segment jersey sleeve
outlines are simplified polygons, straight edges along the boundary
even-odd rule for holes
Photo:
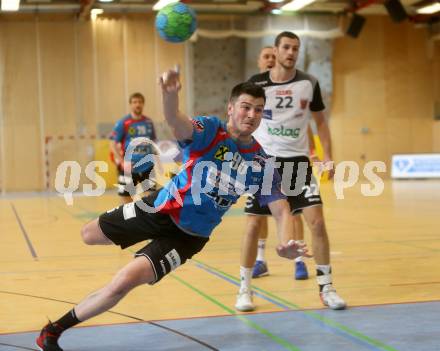
[[[120,142],[123,140],[124,134],[123,120],[122,119],[118,121],[117,121],[110,135],[110,139],[115,141],[116,142]]]
[[[151,140],[155,142],[157,141],[157,137],[155,127],[153,122],[151,120],[151,129],[152,131],[151,136]]]
[[[214,139],[221,124],[221,122],[216,116],[203,117],[198,116],[191,119],[191,122],[193,126],[193,132],[191,140],[179,141],[179,146],[183,148],[189,147],[193,150],[201,150],[207,147],[212,141]]]
[[[153,122],[152,119],[148,117],[148,121],[150,125],[151,129],[150,138],[151,141],[155,143],[157,142],[157,137],[155,127]],[[155,148],[150,146],[150,150],[149,153],[154,154],[158,154]]]
[[[266,72],[257,74],[256,74],[252,76],[248,79],[248,82],[250,82],[258,84],[267,83],[267,82],[269,79],[269,71]]]
[[[310,104],[310,110],[314,112],[318,112],[324,110],[325,108],[322,98],[320,86],[318,81],[316,80],[313,91],[313,98]]]
[[[251,76],[248,80],[248,82],[256,83],[254,82],[258,81],[258,75],[255,75]]]
[[[281,188],[281,178],[277,169],[275,169],[273,175],[271,189],[270,194],[264,194],[264,196],[261,192],[262,188],[261,186],[255,195],[255,196],[261,207],[267,206],[270,203],[277,200],[282,199],[286,199],[287,197],[282,193]]]

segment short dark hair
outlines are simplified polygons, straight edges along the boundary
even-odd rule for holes
[[[292,32],[288,31],[284,31],[280,33],[279,33],[275,39],[274,47],[278,47],[280,43],[282,38],[285,37],[292,39],[297,39],[299,43],[300,41],[300,40],[299,36]]]
[[[137,98],[142,100],[142,102],[145,102],[145,98],[144,97],[141,93],[137,92],[136,92],[132,94],[131,94],[129,98],[129,103],[131,103],[132,99],[133,99]]]
[[[260,54],[263,50],[268,49],[273,49],[273,46],[266,45],[268,46],[265,46],[260,49]]]
[[[235,85],[232,90],[230,95],[229,102],[233,103],[240,95],[245,94],[249,95],[256,98],[263,98],[265,103],[266,102],[266,98],[264,89],[262,87],[251,82],[245,82]]]

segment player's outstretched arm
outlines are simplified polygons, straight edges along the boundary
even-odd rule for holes
[[[110,143],[110,148],[113,154],[115,164],[119,166],[123,161],[123,157],[120,155],[123,155],[121,144],[113,140],[111,140]]]
[[[193,128],[192,124],[188,116],[181,112],[178,107],[179,103],[178,94],[181,88],[178,66],[174,69],[171,69],[163,73],[159,81],[162,92],[162,100],[164,116],[168,124],[172,130],[177,140],[188,140],[192,138]]]
[[[332,146],[330,130],[327,122],[324,115],[323,110],[318,112],[312,112],[312,116],[316,123],[319,136],[323,147],[324,155],[323,161],[329,169],[329,179],[333,178],[334,172],[333,166],[332,151]]]
[[[291,239],[293,231],[293,223],[291,217],[289,203],[284,199],[279,199],[268,204],[270,210],[276,222],[278,238],[280,243],[277,247],[276,250],[279,256],[289,259],[294,259],[300,256],[309,257],[313,257],[308,252],[306,245],[298,243]]]
[[[292,222],[288,202],[284,199],[278,199],[278,200],[270,202],[268,206],[276,222],[277,230],[278,241],[285,244],[292,238],[292,234],[294,229]]]

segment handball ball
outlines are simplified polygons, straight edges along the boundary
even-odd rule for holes
[[[162,8],[158,13],[156,17],[155,25],[160,37],[167,41],[175,43],[179,43],[189,39],[194,32],[197,26],[196,16],[194,11],[184,3],[176,2],[177,3],[172,3]]]

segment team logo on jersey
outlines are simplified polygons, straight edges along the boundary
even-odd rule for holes
[[[225,156],[229,151],[228,147],[221,145],[217,150],[215,154],[215,158],[221,161],[223,161],[225,160]]]
[[[302,110],[303,108],[303,110],[307,108],[309,101],[306,99],[300,99],[300,106]]]
[[[129,135],[135,135],[136,133],[136,128],[134,127],[129,127],[128,132]]]
[[[281,124],[281,128],[274,128],[268,127],[268,132],[270,135],[279,136],[283,136],[290,137],[294,139],[298,138],[300,133],[300,128],[296,128],[294,129],[290,128],[286,128],[282,125]]]
[[[200,132],[204,130],[204,126],[201,121],[193,119],[191,119],[191,123],[192,123],[196,131]]]
[[[267,119],[272,120],[272,110],[263,110],[263,119]]]
[[[276,90],[276,95],[279,96],[289,96],[293,95],[293,94],[292,90],[288,89],[284,90]]]

